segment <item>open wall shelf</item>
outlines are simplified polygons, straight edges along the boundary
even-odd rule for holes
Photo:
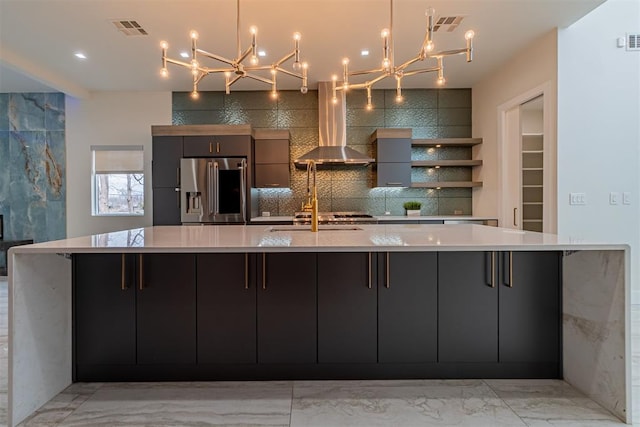
[[[438,138],[436,139],[413,139],[411,145],[414,147],[429,147],[445,149],[451,147],[471,147],[477,145],[482,144],[482,138]],[[430,168],[451,167],[470,167],[480,166],[483,164],[482,160],[466,159],[462,160],[411,160],[411,167],[426,167]],[[483,182],[467,181],[439,181],[435,182],[412,182],[410,187],[417,188],[464,188],[481,187]]]

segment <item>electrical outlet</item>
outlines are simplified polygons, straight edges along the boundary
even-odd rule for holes
[[[609,201],[610,205],[617,205],[619,204],[620,194],[621,193],[615,192],[610,192],[610,196]]]
[[[570,205],[586,205],[586,193],[570,193]]]
[[[630,205],[631,203],[631,193],[629,192],[623,192],[622,195],[622,203],[625,205]]]

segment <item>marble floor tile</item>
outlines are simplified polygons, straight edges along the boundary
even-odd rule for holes
[[[488,426],[526,426],[516,414],[481,380],[453,380],[449,381],[435,380],[393,381],[335,381],[295,382],[291,415],[291,426],[427,426],[450,425]]]
[[[38,410],[35,414],[23,422],[19,427],[35,427],[57,425],[62,422],[85,402],[95,394],[103,385],[102,383],[75,383],[68,387]]]
[[[147,383],[125,384],[106,384],[98,389],[88,400],[64,420],[63,426],[121,426],[166,426],[243,425],[288,426],[290,419],[291,395],[292,386],[290,382],[210,382],[206,383]]]
[[[486,382],[507,405],[528,425],[532,426],[555,425],[625,425],[609,412],[562,380],[486,380]]]

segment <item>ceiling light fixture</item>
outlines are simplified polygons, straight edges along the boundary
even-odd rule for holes
[[[188,52],[184,51],[183,51],[179,53],[182,58],[188,58],[190,56]]]
[[[193,76],[193,89],[191,93],[193,98],[198,98],[198,84],[206,76],[210,74],[223,73],[225,77],[225,92],[229,94],[232,85],[242,78],[250,78],[271,85],[271,96],[277,99],[277,85],[276,80],[278,72],[301,79],[302,83],[300,91],[304,94],[308,92],[307,71],[308,67],[306,62],[302,63],[300,59],[300,51],[299,46],[301,37],[300,33],[293,33],[294,49],[272,65],[258,66],[257,35],[258,29],[254,26],[250,28],[251,38],[251,44],[246,50],[242,50],[240,40],[240,0],[236,0],[237,19],[236,26],[236,34],[237,58],[229,59],[219,55],[197,48],[196,43],[198,36],[197,31],[191,31],[191,62],[185,62],[167,57],[168,42],[161,41],[162,57],[162,66],[161,73],[162,77],[168,77],[167,62],[190,69]],[[225,68],[210,68],[203,65],[197,60],[199,55],[227,64]],[[285,69],[281,65],[293,57],[292,71]],[[270,79],[250,72],[256,71],[266,71],[270,71]],[[242,64],[249,57],[249,65]]]
[[[436,51],[433,39],[435,10],[430,7],[426,10],[427,22],[427,28],[423,43],[417,55],[403,63],[396,66],[394,57],[393,40],[393,0],[390,0],[390,29],[383,29],[381,33],[383,52],[383,59],[380,68],[360,71],[349,71],[349,58],[344,58],[342,62],[343,66],[343,79],[342,84],[338,85],[338,75],[332,76],[332,85],[334,102],[338,102],[336,92],[340,90],[346,91],[350,89],[367,89],[367,109],[373,109],[371,89],[374,84],[388,77],[394,77],[396,81],[396,101],[400,103],[403,99],[402,94],[402,78],[410,76],[430,72],[437,72],[437,84],[442,87],[445,83],[443,57],[466,53],[466,62],[471,62],[473,58],[473,43],[474,33],[471,29],[465,33],[466,47],[452,50]],[[414,63],[432,58],[436,61],[436,65],[428,68],[408,70],[407,68]],[[370,74],[379,74],[372,79],[361,83],[350,83],[349,77]]]
[[[78,52],[74,54],[75,57],[79,59],[83,59],[81,60],[87,59],[86,55],[80,52]]]

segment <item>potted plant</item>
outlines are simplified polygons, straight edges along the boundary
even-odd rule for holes
[[[421,203],[416,201],[408,201],[403,204],[407,216],[420,216],[420,213]]]

